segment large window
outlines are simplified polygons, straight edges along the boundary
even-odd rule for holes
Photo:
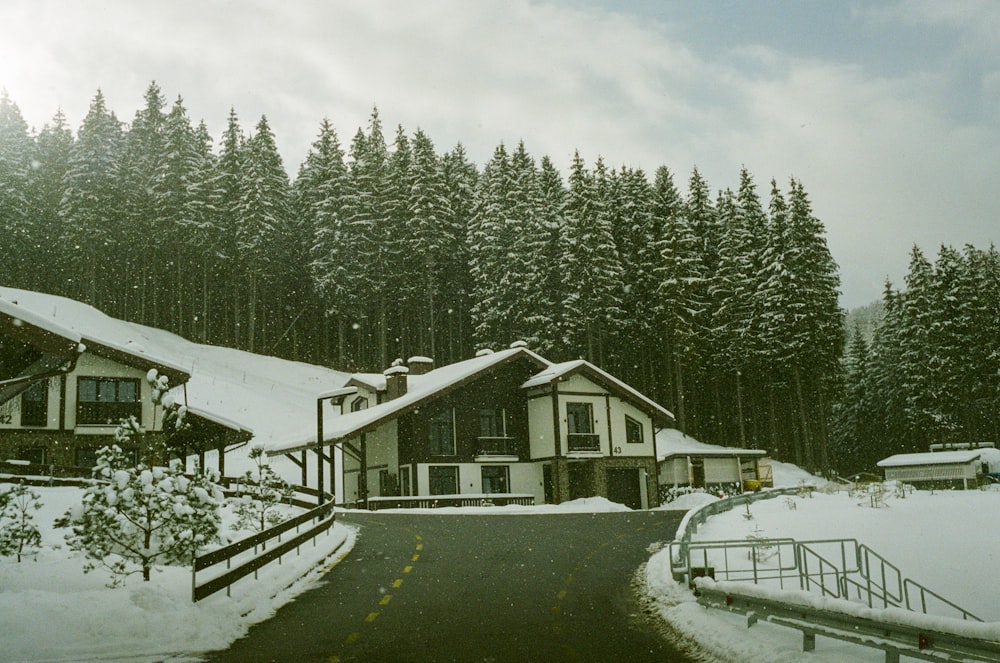
[[[48,380],[33,383],[21,396],[21,425],[27,427],[43,427],[47,425],[48,409]]]
[[[454,495],[459,493],[458,484],[458,467],[452,466],[432,466],[428,467],[429,495]]]
[[[88,377],[77,379],[77,424],[113,425],[130,416],[141,417],[141,411],[139,383],[138,379],[122,378],[98,378]]]
[[[568,433],[573,434],[593,434],[593,425],[592,404],[579,402],[568,402],[567,409]]]
[[[449,409],[431,418],[429,425],[430,455],[435,456],[454,456],[456,453],[456,448],[454,430],[454,421],[453,410]]]
[[[592,403],[576,402],[568,402],[566,406],[567,410],[567,434],[568,448],[569,452],[590,451],[600,451],[600,440],[598,435],[594,434],[594,423],[592,407]]]
[[[630,444],[641,444],[644,442],[643,427],[640,422],[626,415],[625,420],[626,438],[626,442]]]
[[[482,492],[486,494],[501,493],[510,493],[509,470],[509,466],[485,466],[481,468],[482,474]]]

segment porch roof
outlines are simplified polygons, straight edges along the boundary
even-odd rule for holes
[[[877,467],[896,467],[963,464],[973,463],[981,457],[981,450],[967,450],[965,451],[929,452],[905,454],[897,454],[877,462]]]

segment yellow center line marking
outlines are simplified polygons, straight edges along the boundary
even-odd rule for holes
[[[391,601],[392,597],[392,595],[386,595],[380,600],[379,605],[385,606],[386,605]]]
[[[555,633],[560,633],[562,632],[562,628],[561,624],[555,623],[551,625],[551,630]]]
[[[568,575],[565,584],[568,585],[572,584],[574,581],[574,576],[572,575]]]
[[[368,623],[375,621],[379,614],[378,612],[370,612],[366,617],[364,621]]]
[[[583,569],[585,565],[581,562],[579,563],[577,563],[574,568],[575,570],[579,570]]]
[[[552,614],[556,616],[558,616],[561,612],[561,608],[558,606],[553,606],[551,610]]]
[[[354,643],[360,638],[361,634],[358,632],[354,632],[349,634],[345,640],[345,644],[349,645]]]
[[[413,567],[411,566],[405,566],[403,570],[403,573],[406,574],[410,573],[412,571]]]
[[[393,582],[392,587],[395,588],[400,588],[403,583],[403,579],[397,579]]]
[[[420,551],[423,550],[423,544],[417,544],[416,546],[416,550]]]
[[[415,535],[415,539],[418,541],[422,541],[422,537],[419,535]]]
[[[585,555],[585,559],[589,560],[593,558],[594,553],[592,550]]]
[[[411,556],[411,561],[415,561],[414,562],[419,560],[420,556],[419,554],[413,554],[412,558]]]
[[[328,659],[328,663],[337,663],[341,662],[339,656],[334,655],[336,656],[332,656]]]
[[[568,593],[568,590],[562,589],[557,595],[557,598],[560,600],[566,599],[565,598]]]

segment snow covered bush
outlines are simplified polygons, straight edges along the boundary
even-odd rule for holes
[[[184,476],[177,466],[165,467],[130,466],[122,449],[115,445],[100,449],[92,483],[85,491],[81,505],[70,510],[57,522],[57,526],[73,528],[65,538],[71,548],[84,552],[88,560],[84,568],[86,573],[101,566],[112,574],[111,586],[119,586],[129,574],[141,572],[145,581],[149,581],[152,568],[157,564],[181,565],[190,563],[197,552],[207,544],[218,541],[221,519],[219,510],[224,498],[215,474],[196,472],[194,476]]]
[[[0,493],[0,555],[7,556],[16,555],[18,564],[22,561],[22,557],[38,549],[41,544],[41,534],[33,520],[32,512],[41,509],[40,496],[22,483]]]
[[[250,452],[249,457],[254,463],[256,469],[247,471],[241,481],[241,495],[234,500],[233,508],[238,520],[233,525],[233,530],[248,529],[262,531],[285,520],[276,508],[282,501],[291,496],[292,487],[265,462],[265,455],[263,447],[254,447]]]

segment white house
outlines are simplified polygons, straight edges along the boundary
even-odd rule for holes
[[[328,457],[336,458],[341,449],[343,460],[337,468],[344,503],[392,497],[396,503],[417,497],[526,495],[538,502],[556,503],[585,496],[600,496],[638,508],[655,505],[658,490],[656,471],[656,431],[674,421],[670,412],[606,372],[584,360],[553,364],[518,343],[507,350],[482,352],[473,358],[436,369],[427,357],[415,357],[380,374],[354,374],[346,385],[356,390],[344,400],[344,413],[325,426],[321,446],[333,448]],[[267,452],[273,457],[316,448],[315,435],[272,445]]]
[[[941,451],[921,453],[897,454],[879,461],[876,465],[884,470],[886,480],[897,480],[917,486],[935,485],[968,488],[978,487],[985,473],[983,455],[993,450],[972,449],[956,451]]]

